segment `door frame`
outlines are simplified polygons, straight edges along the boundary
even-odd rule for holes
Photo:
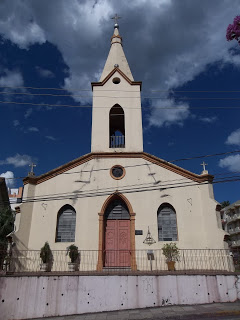
[[[100,271],[103,269],[103,262],[104,240],[105,236],[104,225],[104,215],[107,207],[110,203],[112,201],[116,199],[121,199],[126,205],[128,209],[130,217],[130,240],[131,260],[130,264],[131,266],[131,270],[136,271],[137,269],[136,263],[135,248],[135,215],[136,215],[133,211],[131,204],[127,198],[122,194],[116,192],[108,197],[103,204],[103,205],[100,212],[98,213],[99,217],[99,240],[98,257],[97,270]]]

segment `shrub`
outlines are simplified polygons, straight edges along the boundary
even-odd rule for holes
[[[180,256],[180,252],[176,244],[177,243],[168,243],[170,244],[165,244],[162,249],[163,250],[163,254],[166,258],[166,260],[167,262],[172,261],[179,261]]]
[[[77,262],[77,260],[79,256],[78,247],[73,244],[71,245],[67,248],[67,253],[69,256],[71,260],[71,263],[73,263]]]
[[[43,263],[49,263],[52,259],[52,252],[51,250],[48,242],[45,242],[44,246],[41,249],[40,254],[40,258],[41,258]]]

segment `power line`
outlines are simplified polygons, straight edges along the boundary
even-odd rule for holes
[[[213,154],[204,155],[200,156],[196,156],[185,158],[178,159],[167,161],[163,160],[165,164],[166,163],[171,163],[181,161],[186,161],[196,159],[211,157],[225,155],[229,154],[240,153],[240,150],[235,150],[233,151],[225,152]],[[87,170],[83,170],[70,172],[66,172],[53,174],[54,178],[55,177],[59,175],[82,174],[80,173],[89,173],[101,171],[108,171],[112,168],[110,167],[106,168],[97,169]],[[153,163],[144,163],[142,164],[138,164],[123,166],[126,168],[132,168],[144,166],[153,166],[157,165]],[[240,172],[240,171],[234,171],[236,172],[227,173],[229,172],[221,173],[211,173],[211,175],[220,175],[236,173]],[[11,180],[23,179],[27,177],[25,176],[21,176],[23,177],[15,177],[5,178]],[[176,180],[182,180],[180,179],[173,179]]]
[[[163,109],[163,110],[167,109],[171,110],[172,109],[181,109],[185,110],[187,107],[187,110],[198,109],[237,109],[235,110],[240,109],[240,106],[234,106],[236,107],[231,106],[225,107],[227,106],[207,107],[188,107],[184,106],[166,107],[151,106],[149,107],[144,107],[139,106],[141,107],[124,107],[124,109],[146,109],[150,110],[159,109]],[[79,108],[92,108],[92,106],[73,105],[59,104],[55,104],[37,103],[27,102],[7,101],[0,101],[0,103],[5,104],[10,104],[23,105],[29,106],[29,105],[33,106],[52,107],[60,107]],[[107,107],[95,107],[97,110],[97,108],[106,109],[110,109]]]
[[[125,193],[134,193],[152,191],[164,191],[170,189],[186,187],[197,186],[208,184],[210,183],[208,182],[204,182],[202,183],[198,183],[186,184],[188,185],[181,184],[170,186],[163,186],[143,188],[128,189],[124,190],[125,189],[119,189],[114,192],[112,190],[108,191],[99,191],[94,193],[87,191],[85,193],[68,195],[60,197],[59,196],[55,197],[31,198],[26,198],[22,200],[22,203],[37,202],[46,201],[67,200],[74,200],[80,198],[84,198],[100,196],[109,195],[114,194],[115,192],[127,194]],[[213,184],[217,183],[221,183],[232,182],[240,181],[240,177],[237,178],[221,180],[213,182],[212,181]]]
[[[68,172],[58,173],[60,174],[56,174],[52,177],[56,177],[60,175],[68,175],[75,174],[88,173],[93,172],[91,171],[82,170],[80,171]],[[231,172],[216,172],[218,173],[213,172],[209,173],[211,175],[215,177],[215,176],[220,175],[225,175],[227,176],[233,174],[240,173],[240,171],[235,171]],[[8,178],[4,177],[6,181],[7,180],[17,180],[21,179],[21,180],[26,178],[28,176],[21,176],[19,177],[10,177]],[[92,170],[95,171],[108,171],[111,169],[102,168],[104,169],[98,169]],[[172,181],[188,179],[186,178],[179,178],[181,179],[165,180],[164,181],[164,182],[168,181]],[[156,165],[152,163],[148,164],[145,164],[151,166]],[[134,167],[146,165],[144,164],[142,165],[131,166],[129,167]],[[126,167],[127,166],[123,167],[126,168]],[[83,180],[82,182],[84,182]]]
[[[61,94],[41,93],[20,92],[2,91],[0,91],[0,94],[7,95],[23,95],[38,96],[42,96],[63,97],[73,97],[73,95],[71,94]],[[236,101],[240,100],[240,98],[228,97],[180,97],[178,96],[173,98],[180,100],[236,100]],[[93,97],[104,98],[119,98],[124,99],[124,98],[128,99],[131,98],[135,99],[140,97],[140,96],[112,96],[105,96],[101,95],[97,96],[96,95]],[[148,99],[153,100],[153,99],[168,100],[172,98],[173,97],[157,97],[153,96],[151,97],[147,96],[143,96],[140,98],[144,99]],[[92,98],[92,94],[91,96],[79,95],[74,94],[74,97],[89,98],[93,99]],[[139,92],[137,91],[133,91],[137,93]],[[107,91],[109,90],[104,90]]]
[[[158,186],[158,188],[163,189],[169,189],[170,187],[189,186],[195,185],[195,184],[199,186],[205,184],[205,182],[203,183],[198,183],[190,181],[174,182],[175,181],[179,180],[177,179],[173,180],[159,181],[146,183],[129,185],[124,185],[120,187],[117,187],[117,191],[120,192],[126,192],[123,190],[129,190],[127,189],[134,190],[132,189],[137,190],[143,188],[154,188]],[[106,192],[111,191],[111,194],[114,187],[112,186],[107,188],[102,189],[102,190],[98,188],[94,189],[90,189],[85,191],[80,191],[72,193],[65,192],[61,193],[49,194],[45,195],[35,196],[34,199],[39,199],[44,197],[45,199],[59,197],[69,197],[73,198],[77,195],[82,195],[86,193],[102,192]],[[231,179],[239,179],[240,177],[239,175],[236,176],[219,178],[215,181],[210,183],[219,183],[219,182]],[[183,178],[183,179],[178,179],[180,180],[187,180],[187,178]],[[210,182],[206,182],[207,185]]]
[[[4,88],[17,89],[24,89],[41,90],[49,90],[64,91],[68,91],[68,89],[61,88],[47,87],[39,87],[23,86],[0,86],[0,88]],[[70,89],[73,91],[93,91],[90,89],[72,89],[74,90]]]
[[[222,153],[210,154],[201,156],[197,156],[186,158],[179,159],[167,161],[170,162],[174,162],[183,161],[195,159],[204,158],[223,155],[229,154],[238,153],[240,152],[240,150],[234,150],[236,151],[231,151]]]
[[[91,197],[97,196],[110,195],[115,192],[124,193],[130,193],[150,191],[156,191],[154,190],[164,191],[170,189],[185,187],[198,186],[209,184],[209,182],[204,182],[200,183],[189,181],[174,183],[173,184],[167,183],[169,184],[154,185],[154,182],[151,186],[142,187],[145,184],[135,184],[140,187],[131,188],[136,185],[131,185],[119,187],[113,192],[114,187],[111,187],[100,190],[98,189],[91,189],[84,192],[80,191],[75,193],[60,193],[48,195],[44,195],[38,196],[34,198],[26,198],[22,200],[22,203],[46,201],[65,200],[67,199],[74,200],[78,198]],[[231,176],[233,177],[224,178],[224,177],[210,183],[211,184],[230,182],[235,182],[240,181],[240,176]],[[148,185],[152,183],[146,184]]]
[[[179,93],[240,93],[240,91],[238,90],[177,90],[169,89],[167,90],[148,90],[151,92],[162,92],[167,93],[165,92],[172,93],[176,92]],[[69,91],[69,89],[52,87],[42,87],[22,86],[0,86],[0,88],[20,89],[24,89],[41,90],[48,90],[65,91]],[[93,91],[90,89],[83,89],[71,88],[71,91],[78,91],[76,92],[83,91]],[[134,91],[128,90],[120,90],[123,92],[132,92]],[[105,89],[100,91],[118,91],[116,90],[108,90]],[[135,91],[138,92],[140,91]]]

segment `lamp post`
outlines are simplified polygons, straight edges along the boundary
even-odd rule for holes
[[[142,242],[145,244],[149,245],[149,246],[157,242],[153,239],[153,238],[150,232],[149,226],[148,225],[148,230],[147,235],[144,241]],[[152,272],[152,260],[154,260],[154,255],[153,250],[147,250],[147,257],[150,262],[150,269]]]

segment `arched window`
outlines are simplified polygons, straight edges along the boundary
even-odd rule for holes
[[[178,240],[177,233],[177,227],[176,212],[174,208],[169,204],[168,203],[164,203],[159,207],[157,215],[158,221],[158,240],[161,241],[176,241]]]
[[[125,148],[125,120],[124,111],[120,105],[116,104],[111,109],[109,115],[109,147],[112,148]]]
[[[74,242],[75,240],[75,236],[76,216],[76,212],[73,207],[69,205],[65,205],[59,210],[58,214],[57,223],[56,238],[56,242]]]

